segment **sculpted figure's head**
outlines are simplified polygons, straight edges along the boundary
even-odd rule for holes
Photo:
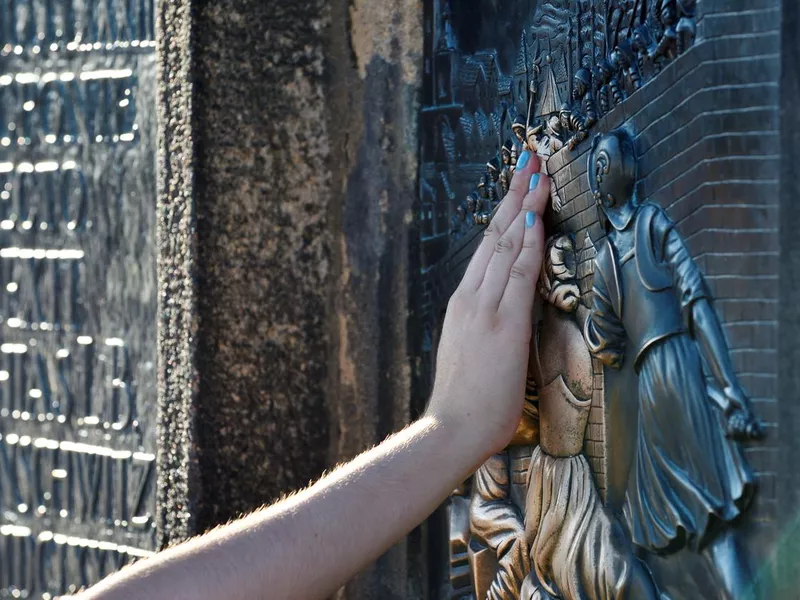
[[[562,130],[561,122],[560,118],[560,114],[553,114],[547,121],[547,130],[550,135],[555,135],[557,136],[561,134]]]
[[[469,194],[466,200],[466,211],[469,213],[474,213],[477,208],[477,200],[478,200],[477,196],[474,192]]]
[[[637,164],[633,140],[624,129],[617,129],[595,137],[589,154],[587,174],[589,178],[589,186],[597,203],[614,228],[623,229],[628,225],[635,211],[635,189],[637,177]]]
[[[493,183],[496,183],[499,177],[500,171],[500,161],[497,157],[493,157],[487,164],[487,171],[490,178]]]
[[[548,239],[546,244],[539,284],[539,290],[543,299],[557,308],[565,312],[573,312],[578,306],[580,293],[577,282],[576,254],[573,239],[567,235],[556,235]]]
[[[487,180],[487,176],[485,173],[480,179],[477,185],[478,193],[480,198],[484,199],[488,199]]]
[[[610,56],[610,64],[613,69],[618,71],[626,69],[630,67],[633,61],[631,54],[632,52],[632,48],[631,43],[627,40],[622,40],[619,45],[615,47]]]
[[[608,62],[604,58],[597,63],[595,68],[598,84],[606,84],[610,81],[612,73],[612,69]]]
[[[592,78],[591,73],[588,68],[580,68],[575,74],[573,81],[574,82],[573,89],[573,99],[582,99],[591,87],[591,82]]]
[[[539,151],[539,141],[537,132],[531,127],[529,127],[526,133],[526,140],[528,148],[533,152],[536,153]]]
[[[501,153],[502,163],[505,165],[509,165],[511,162],[513,148],[513,144],[511,140],[507,140],[504,144],[501,149]]]
[[[658,13],[661,22],[665,27],[670,28],[676,22],[676,13],[677,13],[675,0],[662,0]]]
[[[645,54],[652,44],[652,40],[648,26],[642,25],[635,29],[632,38],[632,49],[639,54]]]
[[[518,115],[511,127],[514,134],[517,139],[521,144],[525,144],[525,134],[527,126],[527,121],[524,115]]]
[[[540,124],[536,126],[529,126],[526,131],[526,139],[528,147],[533,153],[539,152],[541,139],[541,134],[544,127]]]

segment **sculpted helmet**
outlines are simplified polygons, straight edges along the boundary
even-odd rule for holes
[[[593,141],[591,150],[589,154],[587,170],[590,188],[597,203],[608,219],[611,225],[617,229],[624,229],[628,224],[635,213],[636,205],[635,193],[637,177],[637,164],[633,139],[624,129],[616,129],[610,132],[596,136]]]
[[[501,148],[501,154],[503,157],[505,162],[511,158],[513,148],[513,144],[510,139],[506,141]]]
[[[609,82],[612,74],[612,69],[609,63],[605,59],[601,59],[597,64],[595,68],[597,72],[597,78],[599,83],[605,84]]]
[[[525,134],[527,126],[527,118],[523,115],[518,115],[511,127],[513,132],[520,142],[525,142]]]
[[[574,74],[574,84],[573,95],[576,99],[582,97],[591,87],[592,75],[588,68],[581,68]]]
[[[499,158],[496,156],[487,162],[487,170],[492,180],[493,181],[497,181],[501,168],[501,163]]]

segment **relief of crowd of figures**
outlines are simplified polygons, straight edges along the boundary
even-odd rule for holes
[[[475,225],[486,225],[490,215],[508,189],[516,161],[523,148],[530,148],[545,160],[565,146],[572,150],[586,138],[599,119],[627,98],[693,44],[695,37],[695,0],[582,0],[576,2],[546,1],[535,14],[533,24],[521,35],[519,53],[512,74],[503,74],[492,51],[466,56],[461,55],[450,21],[450,3],[439,4],[429,73],[434,79],[435,100],[423,112],[446,117],[435,122],[433,162],[474,162],[494,150],[468,197],[455,205],[448,232],[456,240]],[[553,210],[561,209],[561,200],[553,189]],[[423,182],[423,196],[429,192],[430,182]],[[444,193],[452,198],[451,186],[445,185]]]
[[[755,479],[742,454],[743,444],[759,442],[766,434],[733,370],[726,341],[702,276],[665,211],[637,196],[634,142],[626,130],[592,133],[599,121],[694,45],[696,30],[695,0],[552,0],[540,3],[523,28],[513,69],[503,73],[497,51],[461,52],[451,2],[436,1],[428,23],[427,96],[422,111],[423,135],[420,224],[423,273],[444,281],[448,275],[436,269],[475,245],[474,231],[488,224],[507,192],[521,152],[536,152],[546,173],[551,156],[590,148],[587,184],[609,234],[596,249],[588,232],[580,250],[573,235],[557,233],[547,240],[524,412],[514,440],[453,493],[449,506],[449,598],[587,600],[593,598],[671,598],[650,570],[645,555],[672,556],[683,549],[705,557],[711,583],[724,597],[742,598],[753,586],[753,569],[743,551],[739,523],[755,497]],[[627,473],[623,488],[611,480],[601,494],[583,447],[599,364],[622,374],[605,385],[622,389],[638,408],[607,424],[607,435],[618,436],[635,462],[609,467]],[[593,300],[584,305],[579,285],[578,256],[587,254],[594,277]],[[566,205],[552,179],[550,208],[555,215]],[[700,432],[692,444],[673,430]],[[688,309],[694,316],[687,324],[680,319]],[[436,314],[444,297],[432,300]],[[707,383],[709,364],[716,380]]]
[[[111,0],[100,2],[77,0],[0,0],[0,271],[0,510],[0,596],[49,598],[77,590],[132,561],[151,554],[155,547],[155,296],[155,3],[151,0]]]

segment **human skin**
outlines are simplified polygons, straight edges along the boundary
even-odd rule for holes
[[[306,489],[233,522],[125,568],[77,596],[80,600],[150,600],[156,598],[184,600],[269,598],[273,600],[327,598],[431,514],[461,482],[490,456],[503,449],[513,436],[521,417],[531,332],[532,306],[541,263],[544,234],[541,218],[549,196],[550,183],[546,175],[531,178],[541,170],[538,158],[527,152],[527,163],[521,154],[510,189],[491,222],[459,286],[449,302],[439,348],[434,389],[424,416],[377,446],[341,466]],[[493,369],[474,369],[474,349],[479,347]]]

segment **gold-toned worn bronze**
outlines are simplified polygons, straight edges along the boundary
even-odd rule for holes
[[[530,554],[531,569],[521,588],[521,598],[557,598],[594,599],[618,597],[657,598],[656,588],[643,564],[636,558],[619,522],[605,507],[594,483],[590,465],[582,453],[586,427],[592,400],[592,359],[580,331],[589,312],[579,302],[574,244],[569,236],[555,236],[546,245],[540,288],[543,315],[536,341],[531,348],[530,370],[539,387],[540,443],[533,455],[529,469],[525,514],[525,542]]]
[[[592,363],[580,326],[589,313],[579,302],[574,244],[568,236],[558,236],[548,240],[540,287],[542,319],[532,340],[525,410],[516,438],[505,451],[491,458],[476,472],[470,508],[471,539],[470,558],[477,597],[490,599],[563,597],[581,599],[620,597],[657,598],[656,588],[643,564],[636,558],[620,524],[604,506],[593,480],[591,468],[582,451],[592,392]],[[534,432],[538,420],[538,436],[525,437],[521,432]]]

